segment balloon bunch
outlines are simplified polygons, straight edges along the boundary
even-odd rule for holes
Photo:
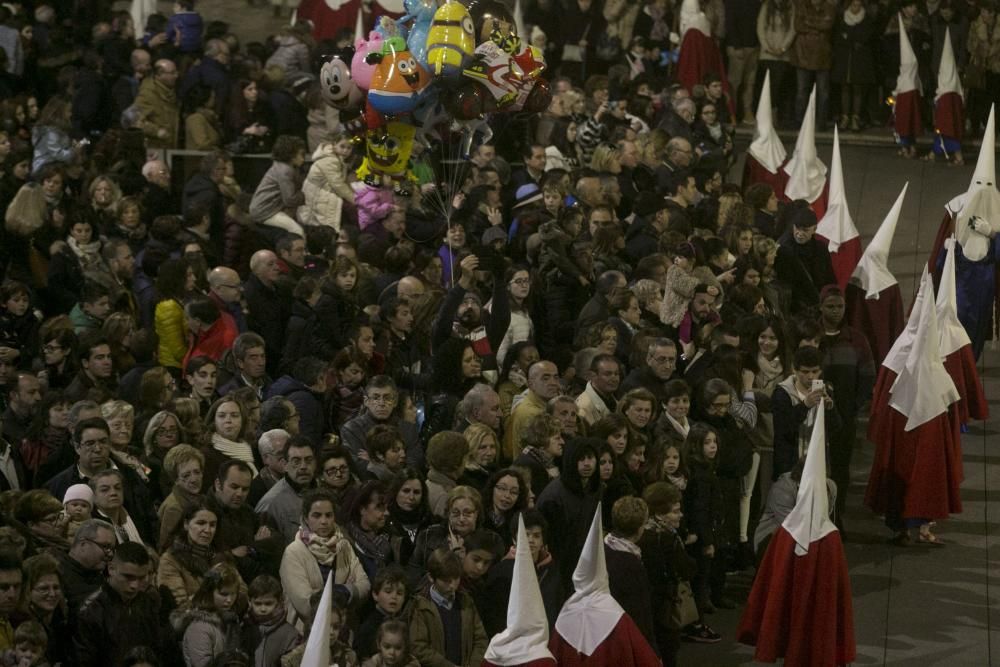
[[[548,84],[541,76],[546,64],[540,51],[522,42],[510,12],[499,0],[471,0],[467,7],[456,0],[404,0],[406,15],[397,20],[382,16],[367,38],[356,39],[355,53],[350,63],[336,57],[325,63],[320,71],[321,92],[326,102],[339,110],[363,114],[367,155],[357,175],[373,186],[387,176],[403,192],[414,177],[408,163],[414,141],[441,135],[457,127],[464,135],[459,144],[466,158],[474,140],[488,141],[491,134],[483,118],[489,114],[519,111],[539,112],[548,107],[551,97]]]

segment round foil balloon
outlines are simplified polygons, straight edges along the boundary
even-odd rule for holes
[[[357,108],[364,98],[364,94],[354,81],[347,64],[337,56],[322,65],[320,73],[321,94],[326,102],[339,109]]]
[[[515,21],[510,10],[502,3],[497,0],[473,0],[467,5],[475,27],[477,45],[487,41],[493,41],[505,51],[513,55],[519,50],[519,38]]]
[[[427,64],[431,72],[436,76],[458,75],[471,57],[476,45],[474,23],[466,7],[460,3],[450,0],[435,11],[426,42]]]

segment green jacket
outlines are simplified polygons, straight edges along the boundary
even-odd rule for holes
[[[410,630],[411,653],[419,662],[422,667],[454,667],[444,656],[445,644],[444,630],[437,607],[426,590],[414,597],[412,604]],[[460,667],[479,667],[484,659],[488,643],[488,638],[472,598],[466,592],[459,592],[456,597],[456,603],[460,605],[462,629],[462,649],[463,661]]]

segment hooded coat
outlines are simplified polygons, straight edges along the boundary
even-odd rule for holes
[[[599,441],[595,439],[577,439],[570,442],[564,450],[560,476],[549,483],[536,500],[536,506],[545,517],[550,527],[549,544],[557,563],[575,564],[579,559],[601,496],[600,477],[597,471],[597,464]],[[578,462],[586,456],[595,458],[594,472],[588,480],[583,481],[578,470]],[[572,590],[571,577],[573,568],[567,567],[563,570],[564,590]]]

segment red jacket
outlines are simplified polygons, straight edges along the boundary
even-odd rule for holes
[[[220,313],[220,318],[206,330],[193,335],[188,351],[183,360],[182,368],[185,375],[188,361],[194,357],[202,355],[206,356],[217,362],[232,345],[239,332],[236,324],[232,316],[226,313]]]

